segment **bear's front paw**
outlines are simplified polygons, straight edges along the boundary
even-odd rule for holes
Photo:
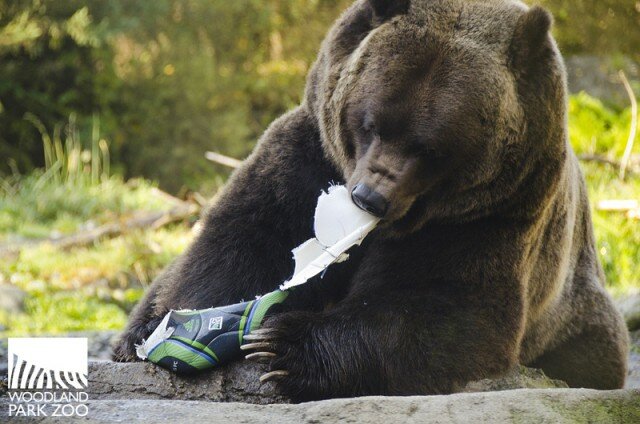
[[[249,353],[245,358],[270,362],[270,371],[260,377],[260,382],[274,381],[278,389],[295,401],[309,400],[322,398],[327,396],[323,375],[323,361],[317,359],[319,352],[313,341],[312,329],[313,325],[313,314],[302,312],[291,312],[277,315],[267,320],[261,328],[244,337],[246,343],[240,348]]]
[[[112,355],[112,359],[117,362],[133,362],[140,359],[137,358],[134,336],[130,334],[122,334],[115,342],[112,347],[113,351]]]
[[[112,345],[113,352],[112,359],[117,362],[129,362],[140,361],[136,353],[136,345],[143,343],[146,338],[153,332],[161,321],[163,316],[149,320],[148,322],[131,322],[128,327],[116,340]]]

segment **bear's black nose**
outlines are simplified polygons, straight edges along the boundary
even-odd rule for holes
[[[356,185],[351,194],[355,204],[362,209],[380,218],[384,217],[389,207],[389,202],[380,194],[370,189],[367,185],[361,183]]]

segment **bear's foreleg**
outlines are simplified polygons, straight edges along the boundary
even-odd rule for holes
[[[265,328],[250,338],[250,349],[269,353],[252,357],[272,357],[270,365],[271,372],[263,376],[261,380],[274,379],[285,394],[297,402],[334,397],[347,397],[369,395],[420,395],[455,392],[470,381],[503,374],[517,363],[519,340],[521,336],[522,320],[521,300],[517,294],[508,299],[489,296],[476,287],[459,293],[447,283],[444,290],[395,289],[390,286],[388,290],[348,297],[333,309],[322,312],[292,312],[276,315],[266,322]]]
[[[164,273],[154,283],[144,298],[132,313],[127,327],[114,348],[114,360],[136,360],[134,345],[150,334],[164,315],[172,309],[200,309],[236,303],[272,291],[292,273],[291,249],[312,236],[313,226],[313,213],[321,190],[326,190],[332,181],[339,182],[340,178],[324,155],[318,130],[303,105],[275,121],[265,133],[253,153],[234,174],[206,214],[201,232],[186,252]]]

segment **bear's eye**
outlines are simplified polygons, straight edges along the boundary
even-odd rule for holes
[[[415,144],[412,153],[416,156],[421,157],[429,161],[437,161],[446,158],[447,156],[446,152],[423,143]]]
[[[370,135],[376,132],[376,126],[373,118],[371,113],[370,112],[366,112],[362,118],[362,124],[360,128],[361,133],[366,135]]]
[[[365,121],[362,125],[360,129],[363,134],[368,135],[375,133],[376,127],[375,129],[375,124],[371,121]]]

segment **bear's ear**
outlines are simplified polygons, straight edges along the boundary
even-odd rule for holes
[[[512,66],[516,69],[524,70],[537,61],[547,45],[549,31],[553,20],[551,14],[544,9],[538,6],[533,6],[518,19],[511,43],[510,52]]]
[[[369,0],[369,2],[374,11],[375,15],[380,19],[384,20],[390,18],[394,16],[402,13],[406,13],[408,9],[410,4],[410,0]]]

